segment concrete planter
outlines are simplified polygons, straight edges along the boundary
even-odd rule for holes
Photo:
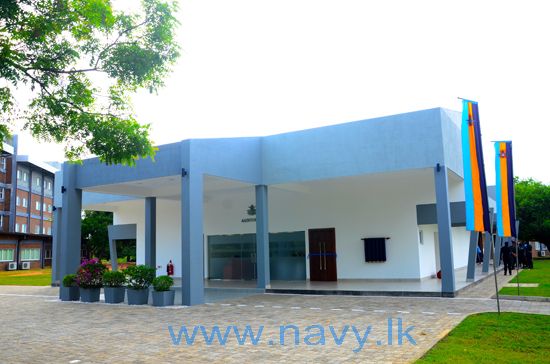
[[[114,304],[123,302],[125,297],[125,287],[104,287],[105,303]]]
[[[155,291],[152,292],[153,302],[153,306],[161,307],[164,306],[169,306],[174,305],[175,292],[174,290],[170,290],[168,291],[163,291],[159,292]]]
[[[149,293],[149,289],[134,289],[128,288],[127,291],[128,304],[131,305],[143,305],[148,303]]]
[[[60,292],[59,296],[62,302],[63,301],[78,301],[80,298],[80,294],[79,287],[68,287],[60,286]]]
[[[99,301],[100,293],[100,288],[80,288],[80,298],[81,302],[85,302],[89,303],[93,302],[97,302]]]

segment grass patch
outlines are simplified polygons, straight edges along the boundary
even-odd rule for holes
[[[34,286],[47,286],[51,285],[51,268],[47,268],[43,269],[27,270],[5,271],[0,271],[0,285],[11,285]]]
[[[540,287],[532,288],[520,287],[520,296],[535,296],[550,297],[550,260],[534,260],[533,263],[534,269],[525,269],[519,273],[519,283],[538,283]],[[509,295],[518,295],[517,287],[503,287],[499,292],[500,294]],[[508,283],[517,283],[516,276]]]
[[[499,317],[498,313],[482,313],[469,316],[465,319],[443,339],[420,359],[416,363],[477,363],[538,363],[549,362],[548,353],[550,353],[550,315],[545,315],[514,313],[502,313]]]

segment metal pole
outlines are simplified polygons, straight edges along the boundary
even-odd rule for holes
[[[491,234],[492,247],[493,255],[493,265],[494,277],[496,293],[497,305],[498,313],[500,316],[500,308],[499,293],[498,284],[496,267],[495,260],[495,251],[493,235]]]
[[[519,256],[518,241],[516,238],[516,262],[517,266],[516,268],[517,272],[516,276],[517,286],[517,293],[518,297],[520,294],[519,275]]]

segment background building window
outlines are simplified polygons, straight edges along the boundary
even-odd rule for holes
[[[21,231],[22,233],[26,233],[27,231],[27,226],[26,224],[22,224],[21,227]]]
[[[48,227],[47,232],[48,235],[51,235],[51,227]]]
[[[17,179],[21,179],[21,170],[18,169],[17,172]]]
[[[24,198],[22,200],[22,206],[26,208],[27,206],[28,208],[27,200],[28,199]]]
[[[0,169],[4,170],[5,172],[6,168],[6,158],[4,157],[0,157]]]
[[[45,249],[44,252],[44,259],[51,259],[52,257],[52,250],[50,249]]]
[[[5,193],[5,189],[3,188],[4,187],[0,188],[0,200],[4,200]]]
[[[20,204],[20,197],[18,196],[16,196],[16,206],[19,206]]]
[[[21,261],[31,261],[40,260],[40,249],[38,248],[26,248],[21,250],[21,254],[20,257]]]
[[[36,205],[35,207],[37,211],[40,211],[41,207],[40,202],[38,201],[36,201]]]
[[[41,181],[39,177],[37,177],[36,180],[36,186],[39,187],[41,186]]]
[[[40,226],[36,225],[35,228],[35,234],[40,234]]]
[[[48,212],[52,213],[52,206],[50,203],[48,206]]]
[[[19,225],[17,222],[15,225],[15,232],[19,232]]]
[[[23,172],[23,181],[25,181],[26,182],[28,177],[26,172]]]
[[[14,249],[0,249],[0,261],[13,261],[14,259]]]
[[[0,228],[3,228],[3,222],[4,218],[3,220],[3,215],[0,215]]]

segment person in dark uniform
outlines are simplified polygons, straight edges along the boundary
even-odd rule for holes
[[[504,245],[501,250],[501,260],[503,261],[504,265],[504,275],[507,275],[507,271],[511,276],[512,272],[513,260],[513,256],[511,247],[509,247],[508,242],[505,242]]]

